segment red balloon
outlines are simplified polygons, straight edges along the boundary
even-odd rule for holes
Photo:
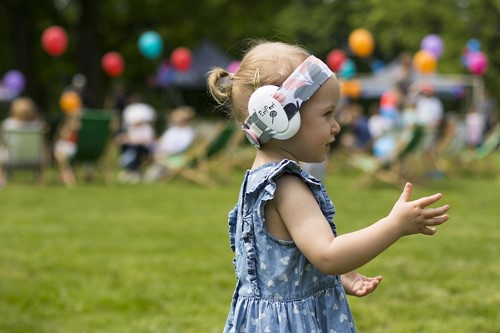
[[[42,45],[44,49],[49,55],[54,56],[59,56],[63,54],[66,50],[68,45],[68,37],[66,31],[62,27],[58,26],[50,26],[43,32],[41,40]]]
[[[178,47],[172,52],[171,57],[170,59],[173,66],[176,70],[182,71],[186,71],[190,69],[192,64],[192,55],[190,50],[184,47]]]
[[[346,59],[347,57],[346,55],[342,50],[338,49],[334,49],[328,53],[326,61],[328,66],[329,66],[332,71],[339,71],[342,65]]]
[[[124,71],[125,63],[123,58],[120,53],[112,51],[106,53],[102,58],[101,65],[106,74],[112,77],[117,77],[121,75]]]

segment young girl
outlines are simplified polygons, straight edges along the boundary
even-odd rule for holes
[[[333,217],[335,209],[322,183],[300,169],[299,162],[319,163],[324,160],[340,128],[334,116],[339,97],[339,84],[335,76],[324,63],[297,46],[276,42],[261,42],[251,48],[244,57],[236,74],[230,74],[222,68],[214,68],[209,75],[208,83],[211,94],[219,104],[229,106],[250,141],[257,149],[253,167],[245,174],[237,206],[229,213],[229,228],[231,248],[235,252],[236,288],[224,332],[355,332],[355,327],[345,295],[364,296],[375,290],[382,278],[364,276],[353,271],[373,259],[403,236],[420,233],[430,235],[436,232],[435,227],[448,220],[448,204],[437,208],[429,208],[442,197],[438,194],[410,201],[412,185],[407,183],[399,199],[388,216],[361,230],[343,235],[337,235]]]

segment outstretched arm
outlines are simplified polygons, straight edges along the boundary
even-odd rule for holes
[[[284,176],[279,179],[274,205],[292,238],[302,252],[315,266],[326,274],[341,275],[352,271],[366,264],[393,244],[403,236],[420,233],[427,235],[433,235],[436,231],[435,227],[447,221],[449,217],[445,214],[449,208],[448,204],[434,209],[429,207],[441,199],[442,195],[436,194],[411,201],[412,185],[407,183],[399,199],[395,204],[388,216],[365,228],[357,231],[334,237],[320,209],[308,187],[299,178],[292,176]]]

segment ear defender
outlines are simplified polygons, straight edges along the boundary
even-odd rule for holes
[[[267,142],[273,138],[280,140],[286,140],[291,138],[299,131],[301,123],[301,119],[299,110],[303,102],[309,100],[312,96],[333,73],[322,61],[313,56],[309,56],[302,64],[297,67],[294,71],[283,83],[280,87],[272,85],[267,85],[260,87],[252,93],[248,103],[248,111],[249,115],[241,127],[245,132],[248,139],[256,148],[260,148],[260,145]]]
[[[279,88],[278,86],[266,85],[257,89],[251,96],[249,100],[248,107],[249,113],[251,114],[255,113],[259,120],[269,129],[273,131],[272,137],[281,140],[285,140],[294,136],[299,130],[301,121],[300,114],[297,108],[296,112],[286,112],[285,108],[282,105],[273,95]]]

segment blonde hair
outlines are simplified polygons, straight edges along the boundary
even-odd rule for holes
[[[309,55],[305,49],[297,45],[288,44],[281,42],[255,41],[244,55],[239,68],[237,72],[233,74],[222,68],[216,67],[209,72],[207,83],[210,94],[221,107],[227,108],[240,124],[248,117],[248,101],[252,93],[261,86],[266,85],[273,85],[280,86],[285,80]]]
[[[35,120],[39,118],[37,109],[35,104],[31,98],[25,97],[19,97],[14,99],[10,107],[10,114],[12,117],[21,121],[31,121]]]

